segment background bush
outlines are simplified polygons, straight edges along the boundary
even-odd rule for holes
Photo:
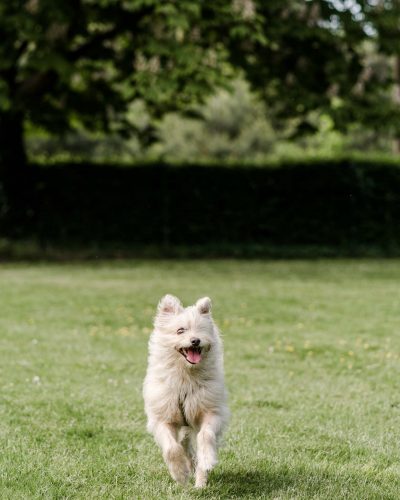
[[[39,239],[42,243],[69,246],[106,245],[139,247],[145,245],[154,245],[163,247],[207,245],[222,246],[237,245],[237,249],[252,245],[329,247],[341,251],[361,245],[378,247],[382,249],[400,247],[400,169],[398,164],[382,160],[379,164],[360,160],[334,161],[319,161],[305,163],[240,167],[193,165],[177,166],[157,164],[128,167],[109,165],[78,165],[32,166],[33,195],[30,201],[30,218],[16,218],[12,211],[3,213],[2,222],[3,234],[12,237]]]
[[[130,127],[123,137],[111,129],[108,134],[99,133],[94,134],[80,129],[56,137],[34,127],[28,127],[26,143],[28,156],[32,162],[51,163],[56,161],[117,162],[132,163],[132,157],[137,161],[161,161],[174,162],[209,161],[268,162],[272,160],[283,160],[316,156],[332,157],[367,151],[390,154],[392,150],[392,137],[386,132],[355,124],[344,131],[337,130],[331,117],[321,111],[310,112],[307,116],[309,126],[302,134],[298,134],[299,120],[295,118],[282,122],[274,118],[274,110],[267,107],[258,94],[251,91],[249,84],[242,79],[235,79],[227,88],[218,90],[207,98],[204,103],[193,107],[191,113],[171,112],[156,120],[152,117],[143,100],[135,100],[129,106],[124,118]]]

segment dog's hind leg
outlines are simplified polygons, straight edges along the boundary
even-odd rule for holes
[[[206,414],[202,420],[200,429],[197,435],[197,455],[196,478],[196,487],[200,488],[205,486],[207,482],[208,472],[217,464],[217,437],[221,430],[222,421],[218,415],[212,414]]]
[[[163,457],[174,480],[180,483],[184,484],[187,480],[190,473],[190,469],[191,465],[183,447],[178,441],[177,430],[174,425],[161,422],[158,422],[153,429],[154,436],[157,442],[162,449]]]

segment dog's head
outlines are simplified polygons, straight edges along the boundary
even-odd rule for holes
[[[158,304],[157,314],[155,318],[155,342],[161,347],[168,349],[175,350],[177,354],[185,359],[185,363],[189,366],[199,365],[207,356],[209,352],[218,342],[217,331],[211,316],[211,300],[207,297],[202,298],[197,301],[195,305],[184,308],[179,299],[171,295],[165,295]]]

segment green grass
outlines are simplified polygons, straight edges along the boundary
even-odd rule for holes
[[[0,268],[0,498],[80,498],[84,499],[229,498],[300,498],[399,499],[400,486],[400,286],[400,260],[255,262],[220,261],[130,261],[117,263],[44,265],[4,264]],[[160,453],[145,430],[141,386],[146,367],[147,342],[156,303],[166,291],[178,295],[187,305],[204,294],[213,297],[215,318],[224,333],[226,378],[230,396],[232,419],[218,463],[204,492],[175,485],[169,478]]]

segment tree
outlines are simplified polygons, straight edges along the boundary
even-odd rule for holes
[[[220,0],[200,2],[189,1],[133,0],[127,2],[78,0],[63,2],[55,0],[9,0],[0,4],[0,121],[0,159],[5,169],[9,164],[24,165],[23,124],[25,119],[56,132],[64,130],[78,123],[90,129],[107,129],[111,122],[119,123],[122,132],[124,127],[122,110],[133,98],[142,97],[158,113],[186,106],[217,83],[228,69],[223,66],[227,56],[222,42],[240,28],[242,37],[252,37],[250,22],[242,19],[228,3]]]
[[[312,123],[306,120],[309,112],[317,110],[332,116],[337,127],[367,119],[366,107],[381,116],[382,83],[377,76],[366,77],[364,42],[376,43],[389,54],[399,51],[393,36],[398,26],[390,16],[398,20],[398,8],[395,1],[289,0],[285,2],[278,0],[141,0],[71,0],[65,3],[54,0],[8,0],[0,5],[0,176],[15,178],[26,165],[23,137],[25,120],[58,133],[77,126],[93,130],[117,130],[123,134],[132,126],[126,119],[125,109],[134,99],[141,98],[156,117],[175,110],[193,110],[193,104],[201,100],[215,87],[225,83],[240,71],[266,102],[268,110],[279,119],[299,117],[299,131],[312,129]],[[388,22],[395,28],[387,31]]]
[[[393,152],[400,154],[400,3],[396,0],[366,0],[362,2],[365,15],[365,21],[368,26],[374,45],[374,51],[384,59],[385,65],[384,72],[381,67],[374,71],[370,71],[367,76],[365,86],[369,88],[378,87],[378,92],[375,92],[379,100],[376,105],[368,106],[367,119],[375,121],[378,127],[389,131],[394,138],[393,145]]]
[[[283,2],[276,0],[265,2],[257,0],[256,9],[263,20],[263,33],[266,40],[256,45],[252,57],[243,59],[243,54],[236,52],[240,59],[236,63],[245,68],[247,74],[254,87],[259,88],[270,110],[274,110],[276,116],[281,119],[300,117],[304,118],[299,124],[299,132],[313,130],[312,125],[307,120],[308,112],[317,110],[330,115],[335,115],[340,126],[339,116],[334,112],[335,104],[347,105],[353,88],[356,84],[362,70],[361,56],[358,50],[361,43],[366,37],[361,20],[347,7],[339,1],[317,0]]]
[[[70,0],[64,3],[57,0],[8,0],[0,3],[0,140],[0,181],[6,194],[6,205],[14,215],[10,219],[26,221],[31,216],[33,203],[29,169],[26,164],[24,141],[24,124],[27,120],[54,133],[59,133],[78,126],[93,130],[108,130],[111,126],[123,134],[129,125],[126,121],[125,107],[135,98],[143,98],[154,114],[159,115],[167,111],[186,108],[224,80],[232,72],[228,63],[227,40],[232,38],[250,41],[256,36],[258,19],[246,19],[225,0],[207,0],[200,2],[184,0],[128,0],[124,2],[113,0]]]

